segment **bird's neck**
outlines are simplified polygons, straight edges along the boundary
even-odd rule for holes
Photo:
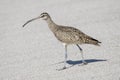
[[[51,18],[49,18],[45,21],[47,21],[48,26],[52,32],[55,32],[57,30],[57,26],[53,21]]]

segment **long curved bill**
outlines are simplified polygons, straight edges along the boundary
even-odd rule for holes
[[[27,21],[22,27],[24,27],[29,23],[37,19],[42,18],[40,17],[40,16]]]

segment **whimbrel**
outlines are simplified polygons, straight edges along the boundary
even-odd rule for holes
[[[80,44],[91,44],[99,46],[99,42],[100,44],[101,42],[87,35],[81,31],[73,27],[66,26],[58,25],[55,23],[53,21],[48,13],[44,12],[45,13],[41,13],[41,15],[26,22],[23,26],[23,27],[30,22],[37,19],[41,18],[47,22],[48,26],[58,40],[64,44],[65,51],[65,55],[64,66],[62,69],[66,69],[67,57],[67,46],[71,44],[75,44],[79,49],[81,53],[82,58],[82,62],[83,64],[87,64],[87,62],[85,62],[83,54],[83,50],[82,49],[79,45]]]

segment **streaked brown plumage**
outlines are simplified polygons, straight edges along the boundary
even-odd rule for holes
[[[72,27],[62,26],[58,26],[57,31],[54,32],[55,35],[58,40],[64,43],[71,44],[89,44],[100,45],[97,43],[102,43],[97,40],[85,34],[81,31],[77,29]]]
[[[82,54],[82,50],[79,45],[80,44],[91,44],[99,46],[99,42],[100,44],[101,42],[87,35],[81,31],[73,27],[59,25],[55,24],[52,20],[49,14],[45,12],[43,13],[39,16],[26,22],[23,26],[23,27],[30,22],[37,19],[41,18],[46,21],[50,29],[58,40],[65,44],[64,47],[65,45],[65,58],[63,70],[64,69],[66,68],[67,54],[67,45],[72,44],[78,45],[77,46],[80,50]],[[83,54],[82,55],[82,61],[85,65],[86,63],[84,59]]]

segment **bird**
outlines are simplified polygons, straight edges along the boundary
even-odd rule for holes
[[[80,51],[82,59],[82,64],[84,65],[88,64],[87,63],[84,58],[83,53],[83,49],[79,46],[82,44],[90,44],[98,46],[100,46],[100,44],[101,42],[96,39],[92,38],[94,37],[88,36],[88,35],[84,33],[80,30],[74,27],[68,26],[59,25],[54,22],[51,17],[47,12],[45,12],[41,13],[38,17],[28,20],[23,26],[24,27],[30,22],[31,22],[38,19],[42,19],[46,21],[50,30],[51,30],[56,38],[64,45],[65,53],[64,61],[64,65],[62,69],[63,70],[67,68],[66,63],[67,65],[67,56],[68,58],[67,51],[67,46],[72,44],[77,46]]]

